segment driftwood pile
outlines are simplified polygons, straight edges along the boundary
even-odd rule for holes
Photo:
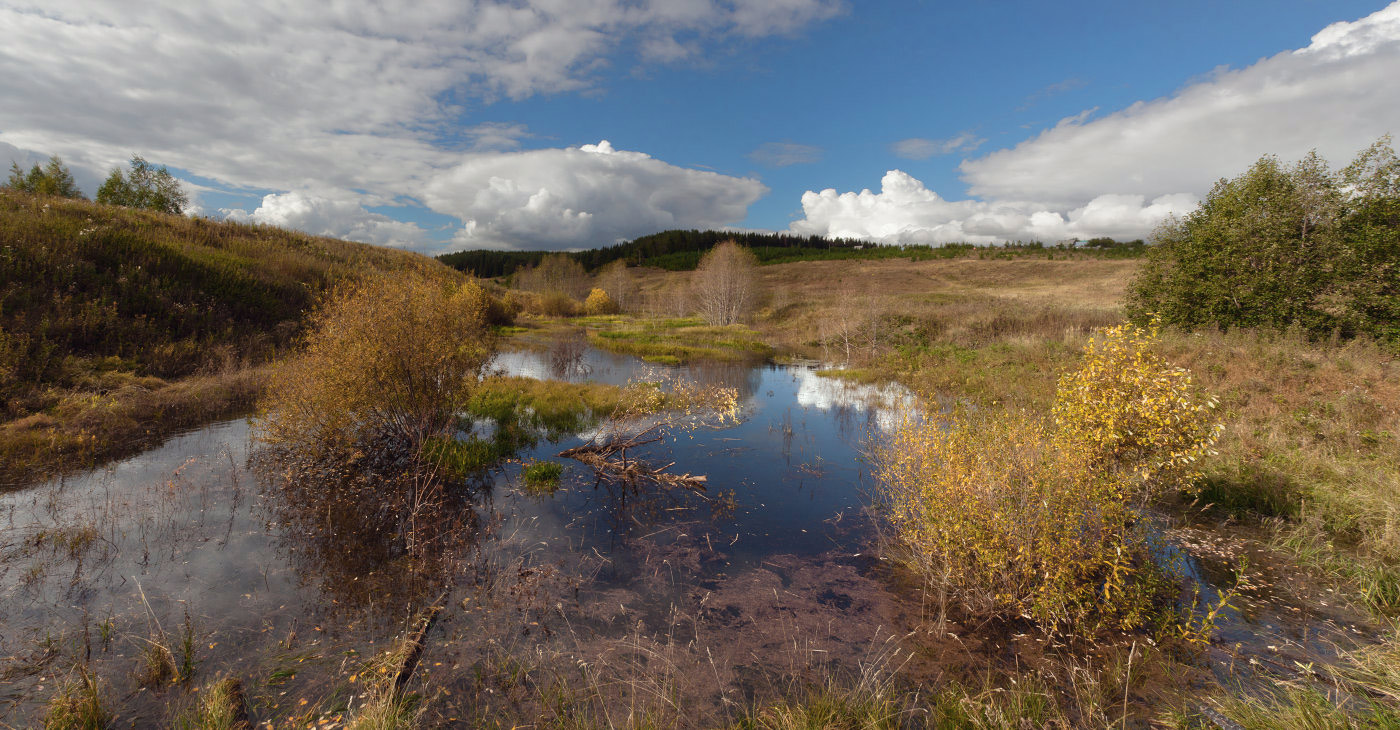
[[[682,487],[702,492],[706,490],[707,479],[704,475],[675,474],[665,471],[676,463],[672,462],[656,468],[636,459],[628,459],[627,450],[659,441],[665,436],[656,429],[648,429],[641,433],[626,439],[615,439],[604,442],[595,441],[559,452],[558,456],[577,460],[591,467],[600,478],[619,483],[634,484],[641,482],[651,482],[664,487]]]

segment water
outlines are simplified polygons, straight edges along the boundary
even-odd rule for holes
[[[183,688],[142,688],[134,675],[153,640],[177,650],[188,625],[197,664],[194,686],[224,675],[242,678],[258,718],[336,717],[359,700],[362,662],[399,635],[417,610],[437,599],[446,607],[430,635],[417,686],[430,698],[428,725],[585,711],[612,723],[633,712],[688,726],[732,720],[737,707],[795,686],[791,683],[896,664],[915,680],[975,674],[1013,645],[1028,658],[1038,650],[1025,636],[953,637],[928,633],[929,608],[876,558],[863,448],[911,399],[898,387],[872,388],[819,377],[813,363],[779,367],[717,364],[661,369],[624,356],[583,349],[570,353],[504,353],[495,365],[512,374],[614,383],[681,377],[737,389],[742,407],[738,424],[684,433],[631,456],[709,479],[705,489],[626,489],[598,479],[590,468],[556,454],[583,441],[583,434],[536,446],[520,457],[564,462],[563,486],[551,495],[534,494],[520,485],[520,463],[508,463],[442,499],[454,516],[421,529],[431,547],[408,556],[402,535],[370,530],[354,514],[331,520],[305,486],[272,486],[249,467],[249,425],[234,420],[173,438],[159,448],[99,470],[0,496],[5,532],[0,544],[0,721],[23,726],[43,714],[42,704],[75,663],[86,660],[106,683],[121,726],[164,723],[193,697]],[[1343,613],[1306,621],[1261,595],[1224,628],[1234,653],[1284,644],[1278,658],[1312,658],[1325,638],[1361,631]],[[1173,540],[1197,546],[1188,564],[1206,587],[1228,551],[1204,549],[1220,536],[1198,531]]]

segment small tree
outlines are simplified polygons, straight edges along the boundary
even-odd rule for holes
[[[268,384],[257,431],[261,440],[293,462],[320,468],[327,461],[347,460],[349,454],[417,458],[427,439],[448,432],[495,351],[489,319],[491,297],[473,280],[456,287],[409,275],[375,278],[339,285],[310,318],[304,353],[276,368]]]
[[[692,288],[697,311],[712,325],[727,325],[737,323],[750,312],[754,305],[757,290],[756,275],[757,259],[749,250],[731,240],[718,244],[701,258],[692,280]]]
[[[1062,375],[1051,417],[1013,409],[909,415],[872,453],[874,473],[893,532],[895,556],[923,575],[927,589],[976,617],[1031,618],[1045,628],[1087,633],[1101,628],[1134,629],[1169,617],[1177,591],[1154,561],[1152,540],[1140,521],[1143,506],[1174,490],[1195,491],[1197,462],[1209,453],[1221,430],[1213,418],[1214,399],[1197,390],[1189,373],[1171,365],[1156,352],[1156,332],[1126,325],[1094,333],[1079,367]]]
[[[129,171],[125,176],[120,169],[114,169],[98,190],[96,201],[100,203],[146,209],[180,215],[188,203],[187,195],[179,181],[163,166],[157,169],[140,156],[133,156]]]
[[[625,259],[618,259],[607,264],[601,268],[597,276],[597,286],[606,292],[611,299],[615,302],[621,311],[628,311],[636,306],[637,286],[635,279],[629,271]]]
[[[12,162],[11,171],[6,187],[29,193],[79,199],[85,198],[75,182],[71,173],[58,156],[54,155],[43,168],[36,164],[26,175],[17,163]]]

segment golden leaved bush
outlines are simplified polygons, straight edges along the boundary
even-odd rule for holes
[[[1210,449],[1221,428],[1209,420],[1213,401],[1197,393],[1187,372],[1171,366],[1153,352],[1157,332],[1127,325],[1098,332],[1086,349],[1082,367],[1063,376],[1051,416],[1012,409],[931,417],[911,414],[874,453],[876,473],[900,556],[927,579],[930,590],[976,616],[1030,617],[1044,627],[1091,631],[1100,627],[1133,628],[1148,623],[1173,591],[1168,577],[1153,562],[1137,516],[1143,502],[1170,489],[1190,489],[1196,460]]]

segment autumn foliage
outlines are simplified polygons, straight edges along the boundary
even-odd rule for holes
[[[931,591],[967,613],[980,617],[1029,618],[1046,628],[1088,631],[1105,627],[1137,628],[1153,620],[1162,601],[1174,591],[1165,573],[1153,563],[1141,518],[1141,505],[1167,491],[1192,489],[1196,459],[1208,453],[1220,430],[1211,420],[1213,402],[1196,391],[1189,374],[1153,354],[1156,331],[1126,325],[1105,330],[1089,341],[1081,367],[1062,376],[1051,416],[1015,410],[907,418],[875,453],[876,472],[899,554],[925,577]]]
[[[602,315],[617,314],[620,310],[618,305],[602,288],[593,288],[584,303],[584,312],[589,315]]]
[[[494,303],[489,294],[471,279],[457,285],[409,275],[399,277],[370,277],[336,287],[312,316],[303,354],[279,365],[269,385],[258,426],[261,440],[281,450],[324,455],[371,454],[390,446],[395,451],[415,456],[428,438],[448,430],[495,351],[490,321]]]

